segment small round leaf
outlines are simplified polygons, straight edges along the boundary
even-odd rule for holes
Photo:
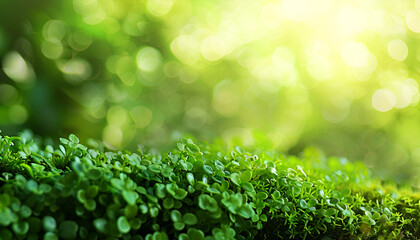
[[[124,216],[120,216],[117,221],[117,225],[119,232],[120,232],[124,234],[129,232],[131,228],[131,227],[126,217]]]
[[[183,219],[184,223],[188,225],[194,225],[198,223],[198,220],[196,216],[192,213],[186,213],[185,215],[184,213]]]
[[[49,216],[45,216],[42,221],[44,229],[45,229],[45,231],[49,232],[53,232],[55,230],[57,225],[55,219],[53,217]]]
[[[78,224],[76,222],[72,221],[65,221],[61,223],[58,231],[60,238],[67,239],[75,239],[77,235],[78,228]]]

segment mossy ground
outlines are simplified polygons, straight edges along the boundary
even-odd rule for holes
[[[107,150],[96,142],[91,149],[81,144],[75,135],[60,139],[60,145],[47,144],[26,133],[15,137],[1,136],[0,141],[0,239],[9,239],[199,239],[361,239],[418,239],[420,235],[420,195],[411,188],[399,189],[393,184],[383,184],[370,176],[369,171],[362,163],[349,161],[343,158],[326,158],[314,149],[307,149],[299,157],[283,155],[274,151],[253,150],[249,152],[237,146],[228,153],[218,145],[198,144],[189,139],[182,138],[170,153],[115,151]]]

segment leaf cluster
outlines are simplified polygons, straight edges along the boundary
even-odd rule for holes
[[[99,149],[91,149],[81,144],[76,136],[72,134],[66,139],[62,138],[57,148],[41,144],[30,136],[0,137],[0,239],[163,239],[195,240],[250,239],[308,239],[321,238],[344,239],[383,239],[414,238],[420,236],[420,197],[410,190],[404,191],[392,186],[385,186],[372,179],[364,165],[337,158],[326,158],[310,148],[299,157],[282,155],[276,152],[246,151],[239,147],[227,153],[220,150],[220,146],[204,144],[199,146],[190,139],[181,138],[174,150],[168,153],[156,154],[150,152],[106,151]]]

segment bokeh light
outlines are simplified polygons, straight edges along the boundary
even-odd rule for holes
[[[12,3],[0,2],[0,9],[8,9],[17,18],[0,26],[0,129],[10,134],[29,127],[39,134],[52,137],[75,133],[83,139],[90,137],[104,140],[110,147],[135,149],[139,143],[161,148],[167,147],[179,136],[190,135],[202,140],[222,139],[228,144],[251,145],[298,153],[306,146],[316,146],[327,153],[363,161],[379,174],[390,174],[406,180],[419,174],[415,169],[420,169],[420,113],[419,109],[420,49],[418,42],[420,31],[420,0],[395,1],[271,0],[254,1],[250,0],[214,1],[174,0],[121,1],[72,0],[49,2],[21,12],[11,7]]]

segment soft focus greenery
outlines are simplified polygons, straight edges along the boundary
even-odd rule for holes
[[[169,153],[156,153],[143,149],[134,153],[124,150],[110,151],[95,143],[95,148],[89,148],[79,142],[79,138],[72,134],[66,139],[61,137],[58,147],[43,143],[39,138],[34,138],[28,131],[16,136],[0,136],[0,169],[4,170],[0,175],[0,239],[80,239],[167,240],[172,239],[185,240],[306,239],[346,239],[353,240],[418,239],[420,232],[420,194],[413,191],[411,187],[401,188],[392,183],[384,184],[371,177],[368,170],[363,163],[357,162],[352,163],[342,158],[326,158],[312,149],[305,150],[301,157],[287,156],[274,151],[248,151],[238,146],[228,152],[223,145],[196,144],[191,139],[181,138]]]
[[[101,139],[113,146],[134,149],[139,142],[162,148],[181,135],[190,134],[201,140],[222,139],[226,142],[236,141],[246,146],[253,145],[298,153],[304,146],[315,145],[330,155],[345,156],[363,161],[378,173],[389,173],[397,179],[411,180],[412,184],[420,187],[420,114],[418,110],[420,69],[420,0],[393,1],[371,0],[348,1],[312,0],[255,1],[249,0],[211,1],[199,0],[38,0],[1,0],[0,5],[0,129],[12,135],[24,128],[31,128],[38,134],[52,137],[75,132],[83,139],[90,137]]]

